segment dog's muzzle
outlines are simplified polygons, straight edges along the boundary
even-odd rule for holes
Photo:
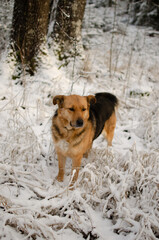
[[[78,119],[76,122],[76,126],[78,127],[82,127],[83,125],[83,120],[82,119]]]
[[[83,119],[79,119],[81,118],[77,119],[78,120],[74,123],[70,123],[71,126],[75,128],[79,128],[83,127],[84,123]]]

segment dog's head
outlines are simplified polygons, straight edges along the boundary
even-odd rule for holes
[[[54,105],[58,104],[58,115],[59,117],[63,123],[64,127],[68,128],[66,129],[79,128],[84,127],[84,126],[87,121],[89,117],[89,112],[90,104],[94,104],[96,101],[95,96],[92,95],[86,96],[73,95],[67,96],[62,95],[58,95],[53,98],[53,103]]]

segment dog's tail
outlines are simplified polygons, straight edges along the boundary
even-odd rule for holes
[[[118,108],[119,102],[116,96],[110,93],[106,92],[102,92],[100,93],[96,93],[95,96],[98,102],[99,101],[103,101],[103,99],[105,99],[109,101],[113,104],[113,106],[115,109]]]

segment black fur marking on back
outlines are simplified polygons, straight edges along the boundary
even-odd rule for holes
[[[99,101],[103,102],[104,98],[106,101],[106,99],[110,101],[113,105],[114,107],[118,105],[118,100],[115,95],[111,94],[112,93],[103,92],[101,93],[96,93],[95,96],[97,101]]]
[[[90,105],[90,118],[91,122],[94,118],[96,122],[95,126],[95,132],[94,139],[96,139],[101,133],[104,127],[105,122],[109,119],[112,114],[115,110],[115,108],[118,104],[118,99],[113,94],[107,93],[99,93],[95,94],[96,99],[96,103]]]

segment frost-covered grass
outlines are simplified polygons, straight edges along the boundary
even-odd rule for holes
[[[120,20],[126,17],[117,14],[116,18],[117,24],[113,24],[113,18],[114,9],[109,9],[101,14],[104,8],[95,8],[93,4],[87,6],[83,34],[85,44],[88,49],[84,51],[85,61],[76,59],[66,68],[58,70],[58,65],[50,50],[43,61],[36,75],[32,77],[24,76],[20,79],[12,80],[12,76],[15,67],[1,59],[0,86],[0,169],[0,239],[69,239],[140,240],[159,239],[159,233],[159,99],[158,95],[159,89],[159,60],[158,56],[159,46],[159,37],[150,38],[147,34],[149,30],[128,25]],[[52,103],[52,97],[58,94],[68,94],[72,93],[85,94],[91,94],[100,91],[109,91],[117,95],[120,102],[116,132],[113,142],[113,147],[107,149],[105,140],[102,135],[94,142],[93,147],[87,159],[83,159],[79,177],[73,192],[68,189],[70,178],[71,161],[68,159],[66,166],[66,171],[64,183],[58,183],[55,179],[58,169],[58,163],[51,136],[51,118],[56,108]],[[103,32],[101,26],[107,23],[110,29]]]

